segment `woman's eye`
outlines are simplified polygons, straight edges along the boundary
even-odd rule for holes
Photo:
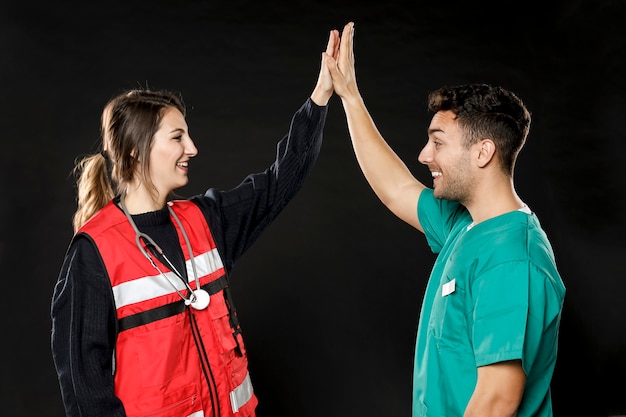
[[[179,136],[176,136],[172,139],[179,141],[183,140],[182,139],[182,135],[177,135]]]

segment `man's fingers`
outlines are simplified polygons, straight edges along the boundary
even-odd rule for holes
[[[352,55],[352,45],[353,31],[354,23],[350,22],[344,26],[341,38],[340,46],[339,51],[339,61],[344,62],[347,60],[351,59]]]

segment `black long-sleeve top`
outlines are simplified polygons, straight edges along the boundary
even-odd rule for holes
[[[90,239],[78,234],[71,242],[60,271],[51,304],[52,331],[51,336],[51,347],[67,417],[125,417],[123,405],[114,393],[113,359],[116,336],[116,312],[110,282],[97,248]],[[231,271],[235,262],[256,240],[300,189],[319,155],[327,110],[327,106],[318,106],[308,98],[292,119],[289,131],[278,144],[276,159],[265,171],[249,175],[235,188],[225,191],[210,188],[204,194],[191,197],[206,217],[227,274]],[[181,273],[185,273],[183,252],[166,207],[161,210],[132,216],[139,229],[153,238]],[[136,256],[142,256],[138,250]]]

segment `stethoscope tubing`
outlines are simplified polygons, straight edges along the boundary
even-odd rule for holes
[[[124,199],[124,193],[120,197],[120,205],[127,219],[135,232],[135,239],[138,249],[157,271],[175,290],[184,301],[186,305],[191,305],[195,308],[202,309],[207,307],[210,299],[208,293],[201,289],[191,245],[183,226],[178,217],[174,212],[172,208],[168,205],[168,210],[179,226],[188,250],[196,285],[196,290],[192,289],[187,280],[175,267],[165,254],[158,244],[147,234],[140,231],[133,220],[126,206]],[[189,297],[185,296],[163,271],[159,267],[156,263],[152,254],[149,248],[153,248],[163,259],[171,271],[182,280],[189,293]]]

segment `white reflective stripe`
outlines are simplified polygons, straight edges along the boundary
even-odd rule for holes
[[[218,270],[223,267],[222,261],[216,248],[210,251],[199,255],[194,257],[197,271],[199,277],[205,276]],[[186,266],[188,279],[190,282],[194,280],[194,274],[193,267],[190,261],[186,261]]]
[[[180,292],[186,288],[183,282],[172,272],[164,272],[170,282],[159,274],[141,277],[131,281],[123,283],[113,287],[113,291],[116,307],[120,308],[131,304],[148,300],[175,292],[173,283]],[[205,276],[222,268],[222,261],[216,248],[211,251],[198,255],[194,258],[199,278]],[[188,280],[193,283],[194,280],[193,268],[189,259],[185,264],[188,272]]]
[[[202,410],[195,412],[187,416],[188,417],[204,417],[204,415],[205,415],[203,410]]]
[[[253,390],[251,380],[249,374],[247,374],[246,377],[242,383],[232,391],[230,393],[230,397],[231,405],[233,413],[237,413],[240,407],[246,403],[252,398]]]
[[[186,288],[179,278],[173,272],[166,272],[165,274],[172,283],[169,282],[159,274],[140,278],[114,286],[113,291],[116,307],[119,308],[138,302],[144,301],[174,292],[172,284],[175,284],[179,290]]]

